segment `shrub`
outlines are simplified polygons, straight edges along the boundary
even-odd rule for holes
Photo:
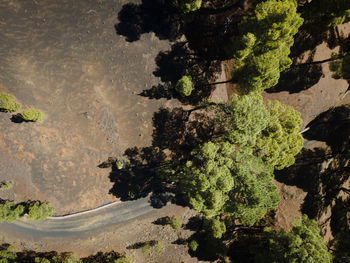
[[[142,253],[144,256],[148,256],[150,253],[150,245],[148,244],[144,244],[146,245],[143,245],[141,249],[142,249]]]
[[[16,262],[17,255],[15,250],[12,246],[8,245],[1,245],[0,248],[0,261],[1,263]]]
[[[186,76],[186,75],[177,81],[175,89],[182,97],[186,97],[190,95],[193,90],[193,84],[191,76]]]
[[[171,227],[175,230],[181,229],[179,228],[182,226],[182,222],[181,218],[177,218],[174,216],[173,216],[169,218],[169,223]]]
[[[43,117],[43,113],[39,110],[35,109],[27,109],[29,110],[24,110],[21,114],[22,118],[27,121],[34,121],[32,122],[42,121]]]
[[[162,249],[162,245],[160,241],[157,241],[154,245],[154,250],[158,255],[160,253]]]
[[[131,260],[124,255],[122,256],[117,259],[115,259],[113,263],[131,263]]]
[[[199,245],[196,240],[192,240],[188,245],[190,250],[194,252],[196,251]]]
[[[16,205],[15,202],[6,200],[3,204],[0,204],[0,223],[4,221],[9,222],[9,223],[12,222],[18,218],[23,216],[24,214],[25,207],[22,205]]]
[[[0,109],[7,112],[15,112],[19,110],[21,106],[21,104],[17,103],[13,96],[9,94],[4,93],[0,93]]]
[[[52,205],[46,202],[42,203],[41,203],[38,201],[29,204],[28,210],[28,214],[27,219],[32,220],[42,220],[52,215],[54,209]]]
[[[1,182],[0,185],[0,189],[2,190],[6,190],[11,189],[13,185],[12,182],[8,181],[3,181],[5,182]]]
[[[199,9],[201,9],[200,8],[202,4],[202,0],[181,0],[180,3],[180,9],[181,9],[183,13],[187,13],[195,11]]]

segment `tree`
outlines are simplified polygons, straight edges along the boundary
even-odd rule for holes
[[[255,148],[258,156],[261,156],[264,161],[270,164],[279,170],[294,164],[295,160],[294,156],[303,148],[303,138],[299,133],[302,120],[299,112],[294,109],[293,107],[281,104],[278,100],[274,101],[267,101],[267,107],[270,114],[270,120],[266,129],[264,129],[258,137],[256,146]]]
[[[219,220],[219,218],[213,218],[209,219],[204,219],[203,227],[208,234],[212,237],[220,239],[222,236],[226,231],[226,227],[224,222]]]
[[[193,89],[193,85],[191,76],[187,76],[185,75],[177,81],[176,86],[175,88],[178,93],[183,97],[187,97],[188,96],[192,93]]]
[[[255,16],[244,20],[239,25],[240,37],[231,43],[232,47],[229,51],[236,60],[236,66],[233,71],[233,78],[244,92],[255,91],[261,91],[276,85],[280,76],[280,72],[289,67],[293,63],[289,57],[290,49],[294,42],[293,37],[297,32],[299,27],[303,24],[303,20],[297,12],[297,2],[294,0],[267,0],[256,5]]]
[[[350,21],[350,5],[349,1],[345,0],[319,0],[317,1],[312,1],[306,4],[303,8],[303,15],[307,20],[311,20],[318,27],[325,28],[330,27],[334,27],[338,25]]]
[[[187,13],[195,11],[199,9],[201,9],[200,8],[202,4],[202,0],[179,0],[179,6],[181,11],[186,14]]]
[[[288,232],[276,232],[267,228],[260,246],[256,250],[255,262],[260,263],[270,263],[274,262],[283,263],[308,263],[312,262],[323,263],[328,263],[332,262],[332,257],[320,233],[320,229],[315,221],[310,219],[305,215],[297,221],[292,229]]]
[[[28,110],[24,110],[21,114],[22,118],[27,121],[34,121],[32,122],[42,121],[43,117],[43,113],[40,110],[36,109],[26,109]]]
[[[248,95],[239,96],[233,95],[231,98],[231,104],[227,105],[223,108],[218,108],[217,112],[218,120],[225,131],[225,136],[228,141],[241,147],[250,147],[255,145],[257,136],[262,130],[266,128],[269,122],[269,113],[266,109],[261,95],[257,93],[252,93]]]
[[[1,263],[5,263],[16,262],[17,256],[15,249],[12,246],[8,245],[1,245],[0,248],[0,261]]]
[[[21,106],[21,104],[17,103],[15,99],[12,95],[4,93],[0,93],[0,110],[2,110],[8,112],[15,112],[19,110]]]
[[[52,215],[54,209],[52,205],[47,202],[41,203],[38,201],[37,201],[29,204],[28,210],[28,214],[27,219],[32,220],[42,220]]]
[[[22,217],[24,214],[25,208],[23,205],[19,204],[15,204],[15,202],[6,200],[4,203],[0,203],[0,223],[4,221],[11,223],[12,222],[18,218]]]
[[[177,218],[174,216],[173,216],[169,218],[169,223],[171,227],[175,230],[176,230],[180,229],[182,225],[182,221],[181,218]]]
[[[350,234],[346,232],[340,232],[335,238],[335,242],[334,263],[350,263]]]
[[[11,181],[2,181],[4,182],[0,182],[0,189],[2,190],[6,190],[11,189],[13,185]]]
[[[238,219],[245,225],[252,225],[263,217],[268,210],[276,208],[279,198],[276,187],[273,183],[273,170],[271,166],[267,165],[258,157],[246,152],[238,152],[236,146],[228,142],[217,143],[209,142],[203,145],[199,150],[194,153],[192,161],[188,161],[185,166],[183,172],[183,177],[180,182],[183,193],[187,196],[190,206],[195,210],[202,213],[206,218],[210,219],[218,216],[222,214],[232,215]]]
[[[333,57],[335,57],[335,61],[334,59],[330,64],[330,70],[334,72],[332,76],[337,79],[342,78],[348,81],[350,81],[350,54],[346,54],[342,56],[338,54],[333,54]]]

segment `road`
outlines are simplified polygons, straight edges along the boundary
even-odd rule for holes
[[[0,231],[6,229],[21,233],[21,232],[35,236],[46,237],[61,237],[80,234],[80,233],[92,231],[109,226],[117,225],[123,222],[139,217],[148,213],[152,212],[153,208],[149,202],[149,197],[145,197],[134,201],[128,201],[117,204],[114,206],[105,208],[87,215],[81,215],[59,219],[51,218],[40,221],[35,221],[23,219],[16,220],[12,223],[5,223],[0,224]]]

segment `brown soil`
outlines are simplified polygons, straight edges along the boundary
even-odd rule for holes
[[[45,115],[43,123],[15,123],[10,120],[12,114],[0,113],[0,180],[10,180],[14,182],[14,188],[8,194],[17,201],[31,199],[47,200],[55,206],[55,214],[63,214],[92,208],[116,200],[109,192],[112,187],[109,177],[109,170],[96,167],[109,157],[121,155],[127,147],[151,145],[152,123],[153,113],[167,101],[153,100],[137,95],[143,90],[151,87],[160,81],[151,74],[155,68],[155,58],[158,53],[169,48],[168,42],[158,40],[152,33],[142,36],[141,40],[131,43],[125,41],[124,37],[117,35],[114,26],[118,21],[117,15],[123,5],[117,1],[61,1],[57,2],[47,1],[4,0],[0,4],[1,24],[0,56],[2,60],[0,75],[0,92],[6,92],[14,95],[24,108],[35,107],[43,111]],[[176,101],[167,104],[170,108]]]

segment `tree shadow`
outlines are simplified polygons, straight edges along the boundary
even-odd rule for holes
[[[217,60],[210,60],[197,56],[194,51],[189,48],[188,42],[179,42],[174,44],[173,44],[170,51],[161,52],[157,55],[156,60],[157,67],[153,74],[161,79],[162,83],[152,87],[151,89],[144,90],[138,95],[154,99],[164,98],[168,99],[175,98],[186,104],[196,104],[209,96],[214,87],[211,83],[217,78],[217,74],[221,71],[221,62]],[[194,84],[194,89],[189,97],[182,97],[176,92],[175,87],[177,81],[184,75],[190,75]]]
[[[340,34],[336,27],[334,28],[322,25],[322,21],[320,22],[316,15],[305,15],[308,11],[300,7],[299,13],[301,11],[304,22],[297,33],[294,38],[294,43],[292,47],[290,56],[293,61],[293,65],[288,69],[282,72],[280,78],[279,82],[276,86],[266,90],[266,92],[271,93],[286,91],[290,93],[296,93],[308,89],[317,83],[323,75],[322,68],[322,64],[312,64],[317,46],[325,42],[330,49],[340,46],[340,51],[345,51],[347,48],[347,44],[345,40],[345,36]],[[310,51],[305,60],[304,56],[306,51]],[[303,59],[304,63],[297,62],[299,59]]]
[[[308,57],[306,62],[301,65],[295,65],[281,73],[279,81],[277,85],[271,88],[266,90],[266,92],[271,93],[279,92],[283,91],[287,91],[290,93],[297,93],[304,90],[308,89],[314,85],[319,82],[319,81],[324,75],[322,72],[322,68],[321,64],[310,64],[313,60],[314,55],[315,51],[312,51],[313,54]]]
[[[176,188],[171,180],[163,175],[164,170],[177,169],[180,164],[186,160],[185,157],[189,156],[192,149],[198,145],[208,140],[214,131],[214,121],[203,113],[187,111],[179,107],[172,110],[162,108],[154,114],[153,121],[154,128],[152,146],[140,148],[136,147],[127,149],[122,157],[116,158],[110,157],[105,161],[97,166],[100,168],[106,168],[111,169],[109,177],[114,184],[109,193],[119,198],[123,201],[144,197],[151,193],[150,201],[153,208],[160,208],[164,206],[169,202],[184,205],[182,195],[176,192]],[[171,160],[176,160],[176,162],[170,161]]]
[[[160,39],[167,39],[171,41],[174,41],[180,37],[183,33],[183,23],[182,18],[175,5],[174,6],[174,1],[160,0],[142,0],[141,4],[128,3],[124,5],[118,15],[119,23],[115,25],[116,33],[126,37],[126,41],[133,42],[140,39],[141,34],[152,32]]]
[[[17,114],[11,115],[13,116],[9,119],[13,122],[16,123],[29,122],[23,119],[21,114],[19,113]]]
[[[350,105],[344,105],[338,107],[332,108],[320,114],[306,126],[310,129],[303,134],[304,138],[311,140],[325,141],[327,145],[331,147],[333,153],[339,153],[345,151],[348,144],[349,139],[350,135]]]
[[[148,246],[152,247],[158,242],[155,240],[149,240],[151,241],[141,242],[137,242],[131,245],[126,247],[126,249],[139,249],[145,246],[146,245],[150,245]]]
[[[164,226],[169,224],[170,217],[169,216],[165,216],[165,217],[158,218],[158,219],[152,222],[152,223],[156,225],[160,225]]]

